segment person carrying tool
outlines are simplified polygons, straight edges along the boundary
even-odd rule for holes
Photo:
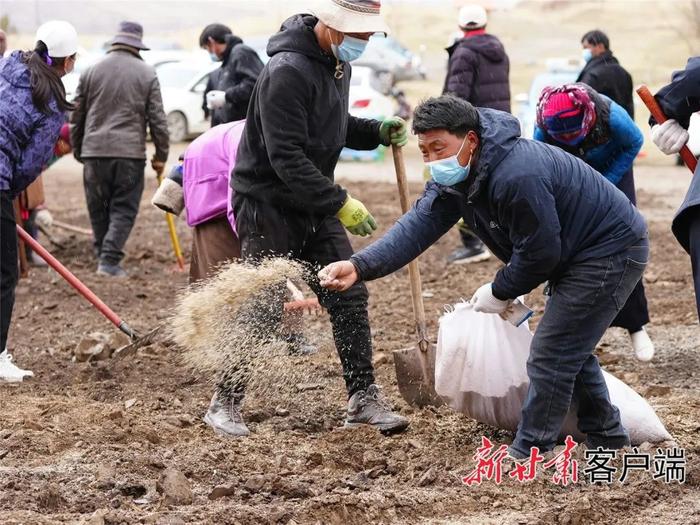
[[[199,38],[200,47],[207,50],[212,60],[216,62],[221,62],[221,68],[211,73],[204,94],[204,105],[205,113],[211,110],[211,123],[212,127],[222,123],[232,122],[245,119],[248,106],[255,82],[263,68],[263,64],[256,51],[243,43],[242,39],[234,35],[229,27],[216,23],[205,27]]]
[[[75,158],[84,164],[83,179],[87,204],[95,240],[94,249],[98,262],[97,273],[108,277],[125,278],[128,273],[119,265],[124,256],[123,249],[135,222],[144,186],[144,171],[146,156],[146,131],[147,125],[156,150],[150,164],[156,172],[163,172],[169,149],[169,137],[160,88],[155,69],[140,58],[140,50],[148,50],[142,41],[143,31],[140,24],[133,22],[122,22],[105,58],[82,73],[76,93],[75,103],[77,107],[71,116],[71,139]]]
[[[578,83],[543,89],[537,107],[537,124],[534,131],[534,139],[554,145],[582,159],[623,192],[632,203],[636,205],[636,197],[632,170],[634,161],[643,143],[642,133],[623,107],[584,84]],[[641,279],[611,325],[624,328],[628,331],[636,357],[642,361],[650,361],[654,354],[654,345],[644,327],[650,320],[643,284]]]
[[[375,220],[362,203],[334,182],[334,170],[342,148],[371,150],[380,145],[405,144],[407,137],[405,122],[395,117],[380,121],[360,119],[348,114],[351,62],[361,56],[371,35],[389,31],[380,13],[380,2],[372,0],[324,0],[312,14],[298,14],[286,20],[278,33],[270,39],[267,51],[271,58],[263,70],[254,88],[231,182],[233,192],[232,206],[244,261],[257,261],[266,256],[289,256],[315,268],[353,253],[344,228],[357,235],[367,235],[376,229]],[[343,293],[332,293],[320,287],[316,279],[309,278],[309,283],[330,316],[337,350],[340,356],[349,398],[346,427],[367,424],[384,431],[399,431],[408,427],[408,420],[394,412],[383,397],[374,379],[371,338],[367,310],[368,294],[365,285],[359,284]],[[241,413],[245,384],[235,384],[228,388],[223,380],[213,397],[205,420],[216,432],[230,436],[249,434]],[[278,319],[271,319],[266,326],[252,327],[265,333]],[[279,317],[283,312],[280,298]]]
[[[348,259],[331,264],[318,273],[323,286],[338,292],[398,270],[426,250],[462,218],[506,266],[475,292],[470,302],[477,312],[499,314],[505,312],[513,300],[549,280],[551,294],[532,341],[527,367],[530,383],[518,430],[508,453],[517,460],[528,457],[533,446],[544,452],[552,450],[572,401],[577,401],[579,429],[587,435],[587,446],[617,449],[629,444],[629,436],[621,423],[619,411],[612,403],[594,348],[640,279],[649,257],[646,221],[628,199],[587,164],[556,147],[521,138],[519,121],[507,113],[476,107],[458,98],[447,95],[425,101],[414,111],[413,128],[432,178],[413,208],[381,238]]]
[[[13,202],[16,196],[38,177],[42,169],[51,159],[67,110],[73,108],[66,98],[61,77],[73,70],[78,46],[78,38],[74,27],[67,22],[55,20],[43,24],[37,31],[34,50],[25,52],[16,51],[0,62],[0,133],[0,381],[19,382],[25,377],[34,375],[31,371],[21,369],[12,363],[12,357],[6,349],[18,277],[18,252],[15,213]]]
[[[459,27],[464,36],[446,49],[449,56],[448,69],[443,89],[443,94],[452,94],[465,100],[477,107],[485,107],[510,112],[509,58],[501,41],[496,36],[486,32],[488,19],[486,10],[479,4],[466,4],[459,11]],[[458,229],[460,235],[461,245],[448,256],[448,262],[454,264],[464,264],[477,263],[489,259],[491,254],[481,241],[464,223],[460,222]]]
[[[689,139],[688,129],[691,115],[700,110],[700,57],[692,57],[688,61],[684,70],[674,72],[671,83],[660,89],[655,98],[668,120],[662,124],[658,124],[654,118],[649,118],[652,129],[652,140],[665,155],[677,155]],[[672,230],[677,240],[690,256],[691,260],[697,309],[700,320],[700,177],[699,173],[700,169],[696,169],[685,197],[672,222]]]
[[[40,229],[46,234],[53,226],[53,216],[45,204],[44,197],[43,179],[40,174],[18,197],[22,226],[36,241]],[[60,130],[59,137],[54,147],[53,154],[50,160],[42,169],[42,173],[60,158],[72,152],[70,143],[68,123],[64,123]],[[24,247],[29,262],[35,266],[47,266],[46,262],[28,246]],[[23,261],[20,256],[20,266]]]

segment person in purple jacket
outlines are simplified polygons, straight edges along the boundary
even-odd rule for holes
[[[181,157],[182,163],[175,166],[154,195],[151,201],[153,205],[177,216],[185,208],[187,223],[193,230],[192,255],[190,269],[190,284],[209,277],[222,262],[240,257],[240,244],[235,232],[235,223],[231,206],[230,174],[235,164],[237,151],[245,121],[236,121],[215,126],[192,142]]]
[[[66,99],[61,77],[73,70],[78,46],[77,33],[70,23],[62,21],[49,21],[37,30],[35,50],[25,52],[17,51],[0,61],[0,286],[0,368],[0,381],[21,382],[24,377],[34,375],[29,371],[21,370],[11,362],[12,356],[6,352],[6,347],[18,277],[16,224],[13,203],[14,198],[40,175],[43,168],[51,158],[65,118],[65,111],[72,107]]]

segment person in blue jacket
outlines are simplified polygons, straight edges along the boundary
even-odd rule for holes
[[[416,203],[384,236],[346,260],[332,263],[318,273],[324,287],[341,292],[357,282],[380,278],[406,265],[445,234],[461,217],[504,264],[491,282],[482,285],[470,300],[476,311],[497,314],[504,313],[513,300],[549,280],[551,295],[533,339],[527,366],[530,384],[517,433],[509,451],[515,459],[526,458],[535,445],[542,451],[552,451],[571,403],[576,401],[580,430],[587,435],[587,446],[617,449],[629,444],[629,436],[621,423],[618,409],[611,402],[601,368],[594,354],[595,347],[641,277],[648,260],[649,247],[645,220],[629,200],[586,163],[551,145],[521,138],[519,121],[508,113],[475,107],[460,99],[447,95],[426,100],[414,111],[413,130],[418,136],[420,149],[433,177]]]
[[[661,88],[655,97],[668,120],[660,124],[650,117],[650,125],[652,125],[652,140],[662,152],[668,155],[676,155],[689,140],[688,130],[691,114],[700,111],[700,57],[692,57],[687,61],[686,68],[673,74],[671,83]],[[673,219],[672,230],[677,240],[690,256],[693,274],[697,311],[700,320],[700,168],[696,168],[684,200]]]
[[[578,83],[543,89],[537,108],[537,124],[534,131],[534,138],[559,147],[585,161],[619,189],[636,205],[636,199],[633,172],[633,163],[643,143],[642,133],[624,108],[585,84]],[[625,305],[614,320],[611,326],[618,326],[628,330],[636,357],[643,362],[651,360],[654,353],[654,345],[644,327],[649,321],[649,313],[642,281],[640,280]]]
[[[78,45],[77,33],[71,24],[63,21],[51,21],[41,26],[37,32],[36,45],[33,51],[23,52],[17,50],[0,62],[0,310],[0,381],[19,382],[25,377],[33,374],[14,365],[6,347],[18,277],[16,224],[13,203],[14,198],[39,176],[44,166],[50,161],[62,126],[65,120],[65,111],[72,107],[67,100],[61,77],[73,69]]]

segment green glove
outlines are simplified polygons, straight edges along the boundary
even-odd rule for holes
[[[362,202],[348,195],[348,197],[336,216],[351,234],[363,236],[370,235],[373,231],[377,229],[377,225],[374,219]]]
[[[406,145],[408,141],[408,132],[406,123],[401,117],[392,117],[383,120],[380,126],[379,133],[381,143],[385,145],[394,145],[400,147],[402,147]]]

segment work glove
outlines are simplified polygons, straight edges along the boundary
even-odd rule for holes
[[[339,211],[335,215],[351,234],[362,236],[370,235],[373,231],[377,229],[377,224],[375,220],[361,201],[355,199],[348,195],[347,199]]]
[[[406,145],[408,141],[408,132],[406,123],[401,117],[392,117],[383,120],[380,126],[379,133],[381,143],[386,146],[391,145],[402,147]]]
[[[163,161],[157,160],[154,156],[151,160],[151,165],[152,169],[156,172],[158,176],[162,176],[163,173],[165,168],[165,162]]]
[[[661,124],[657,124],[652,127],[651,135],[654,143],[664,154],[668,155],[677,154],[680,150],[689,140],[689,134],[675,119],[670,119]]]
[[[225,91],[217,90],[211,90],[206,95],[207,109],[214,110],[222,108],[226,104]]]
[[[169,178],[164,178],[151,200],[151,204],[168,213],[179,216],[185,206],[183,189],[181,185]]]
[[[475,311],[484,313],[499,314],[505,312],[511,302],[511,301],[498,299],[493,295],[492,288],[492,283],[489,282],[481,286],[474,294],[470,301]]]
[[[37,211],[34,219],[37,226],[43,229],[47,229],[47,230],[51,228],[53,224],[53,217],[48,209],[41,209]]]

